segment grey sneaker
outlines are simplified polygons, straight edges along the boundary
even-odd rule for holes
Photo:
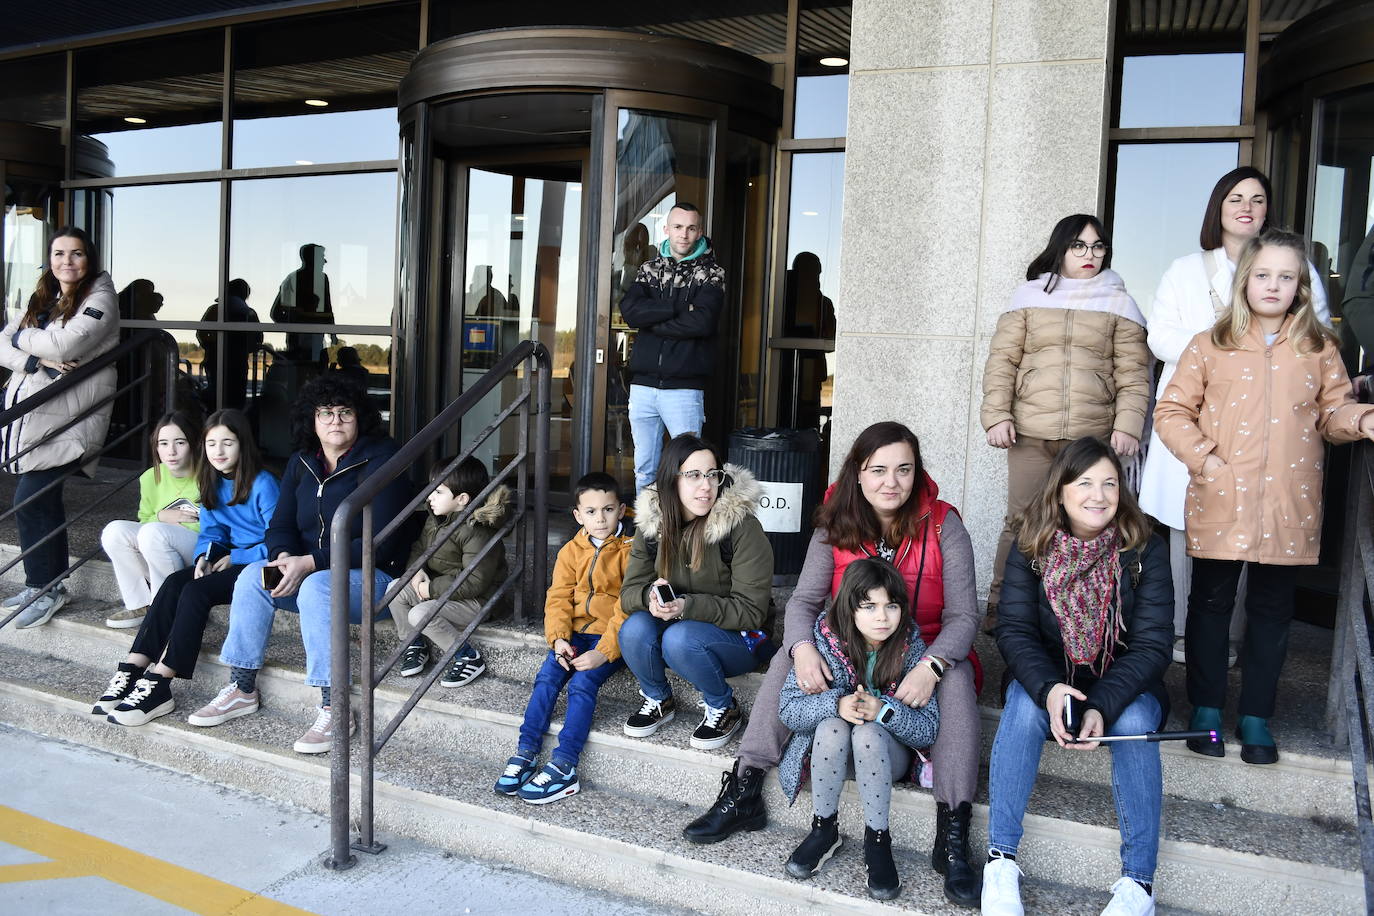
[[[147,607],[131,609],[121,608],[105,617],[105,626],[116,629],[135,628],[140,626],[147,612]]]
[[[44,593],[35,599],[15,620],[15,627],[19,629],[30,628],[45,625],[57,611],[67,602],[67,593],[64,587],[59,586]]]
[[[0,609],[9,610],[13,610],[29,602],[40,590],[35,587],[27,586],[19,592],[5,599],[0,604]]]

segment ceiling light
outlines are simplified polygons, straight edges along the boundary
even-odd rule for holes
[[[833,56],[820,58],[819,62],[822,66],[831,67],[846,67],[849,63],[849,59],[842,57]]]
[[[146,119],[132,116],[128,116],[123,119],[126,123],[142,125],[147,123]]]
[[[802,211],[802,216],[813,217],[818,216],[820,212],[812,210]]]
[[[326,100],[318,99],[306,99],[304,101],[306,105],[314,107],[326,107],[330,104]]]
[[[316,164],[311,160],[299,159],[295,160],[295,164],[305,166]]]

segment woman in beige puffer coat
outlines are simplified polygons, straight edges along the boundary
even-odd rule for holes
[[[1045,249],[1030,263],[1026,277],[998,322],[985,368],[980,416],[990,446],[1008,450],[1007,512],[996,555],[988,601],[989,629],[999,597],[1002,573],[1012,542],[1011,525],[1042,489],[1051,464],[1062,447],[1082,436],[1110,437],[1112,447],[1124,457],[1137,453],[1149,399],[1151,357],[1146,343],[1145,320],[1116,273],[1108,269],[1111,257],[1110,240],[1102,223],[1093,215],[1077,214],[1059,220]]]
[[[93,461],[105,440],[111,408],[107,403],[64,430],[65,425],[116,391],[116,369],[110,366],[0,429],[0,467],[19,475],[14,498],[19,539],[24,558],[26,588],[0,605],[5,611],[22,608],[15,625],[20,628],[42,625],[65,601],[65,590],[59,582],[69,563],[61,480],[74,468]],[[24,313],[11,319],[0,334],[0,365],[12,371],[5,388],[4,407],[8,409],[48,388],[80,365],[118,345],[119,318],[114,287],[108,274],[100,271],[97,255],[84,230],[67,226],[57,231],[50,244],[50,260]],[[40,544],[53,531],[56,535]]]

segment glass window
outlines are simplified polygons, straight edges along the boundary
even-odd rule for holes
[[[722,322],[720,334],[719,366],[738,365],[733,429],[759,425],[762,378],[763,335],[767,327],[764,290],[769,238],[770,157],[762,141],[731,132],[729,139],[725,186],[736,192],[725,201],[726,208],[721,221],[726,225],[742,227],[742,234],[737,243],[731,246],[734,257],[724,263],[728,287],[738,292],[739,312],[735,325],[739,332],[730,332]]]
[[[847,72],[831,75],[799,76],[797,80],[796,105],[793,136],[798,139],[844,137],[847,129],[847,98],[849,79]]]
[[[1370,125],[1374,123],[1374,88],[1366,87],[1322,100],[1312,227],[1312,261],[1325,281],[1333,313],[1341,316],[1347,364],[1357,368],[1362,348],[1366,365],[1374,351],[1374,147],[1369,143]]]
[[[1190,126],[1239,125],[1240,117],[1244,58],[1243,53],[1134,56],[1124,58],[1118,126],[1124,128]]]
[[[233,167],[241,168],[390,159],[397,157],[396,92],[418,45],[418,4],[406,4],[243,27],[235,31]]]
[[[220,184],[215,182],[183,184],[109,188],[101,197],[109,233],[101,255],[119,293],[121,319],[141,321],[197,321],[218,296]]]
[[[28,302],[47,263],[46,248],[49,232],[55,228],[56,204],[60,197],[58,184],[9,176],[4,189],[3,258],[3,306],[5,319],[27,308]]]
[[[792,337],[833,338],[835,333],[835,301],[838,295],[843,187],[844,152],[798,154],[793,156],[788,231],[788,266],[784,326],[784,335]]]
[[[215,30],[99,47],[76,52],[76,131],[105,144],[116,175],[122,176],[219,169],[222,163],[223,32]]]
[[[846,135],[851,3],[832,0],[803,0],[800,5],[798,24],[797,73],[793,137],[800,139],[842,137]]]
[[[1113,245],[1112,268],[1122,275],[1128,289],[1148,318],[1159,279],[1173,260],[1198,250],[1201,220],[1211,191],[1219,177],[1237,166],[1239,147],[1235,142],[1199,143],[1121,144],[1116,150],[1117,165],[1114,212],[1110,224]]]
[[[0,120],[60,127],[65,119],[66,70],[64,53],[0,62]]]
[[[397,182],[395,172],[235,181],[232,185],[229,276],[245,280],[253,291],[250,303],[266,322],[312,325],[390,325],[394,303]],[[288,334],[294,358],[319,361],[325,331],[307,333]]]

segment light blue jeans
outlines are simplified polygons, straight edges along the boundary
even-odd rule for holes
[[[662,449],[665,427],[670,439],[684,433],[700,434],[704,420],[704,391],[697,389],[661,389],[649,386],[631,385],[630,389],[628,413],[634,445],[634,453],[636,493],[654,481]]]
[[[991,754],[989,782],[989,848],[1014,856],[1023,834],[1022,820],[1036,779],[1041,753],[1050,734],[1048,712],[1037,705],[1017,681],[1011,683]],[[1152,884],[1157,861],[1162,803],[1162,773],[1158,744],[1141,741],[1111,743],[1112,787],[1122,841],[1120,848],[1123,877]],[[1161,711],[1157,700],[1149,693],[1140,694],[1105,731],[1109,735],[1141,734],[1157,729]]]
[[[644,695],[661,702],[671,696],[671,688],[666,677],[666,668],[670,667],[700,691],[707,704],[716,709],[729,708],[733,701],[733,691],[726,679],[753,671],[758,663],[753,651],[738,631],[728,631],[709,623],[691,620],[662,621],[644,610],[630,615],[619,630],[619,643],[623,659],[637,679]]]
[[[230,613],[229,630],[219,658],[227,666],[256,670],[262,667],[276,609],[299,613],[302,638],[306,652],[306,685],[317,687],[330,687],[331,653],[331,613],[330,569],[313,572],[305,578],[294,596],[274,600],[261,584],[261,570],[267,561],[259,561],[246,566],[235,582]],[[349,574],[349,623],[360,624],[362,612],[362,570],[352,569]],[[389,575],[377,570],[374,575],[374,600],[382,596],[392,580]]]

